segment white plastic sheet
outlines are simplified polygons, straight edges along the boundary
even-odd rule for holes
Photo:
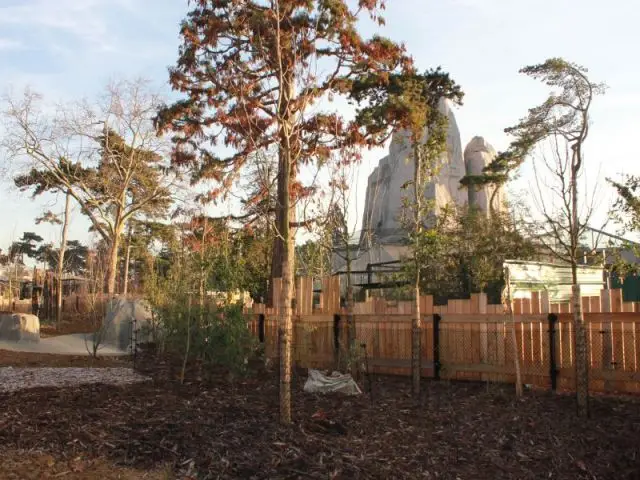
[[[332,393],[336,392],[351,395],[357,395],[362,393],[362,392],[350,374],[342,374],[335,371],[329,376],[324,374],[320,370],[309,369],[309,376],[304,386],[304,391],[310,393]]]

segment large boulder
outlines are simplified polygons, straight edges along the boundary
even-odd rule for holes
[[[103,326],[101,341],[102,343],[113,346],[123,351],[130,350],[134,341],[138,344],[145,343],[149,340],[148,335],[151,318],[151,308],[147,301],[140,299],[132,299],[116,297],[108,302],[105,320]]]
[[[0,340],[16,342],[40,342],[40,326],[38,317],[32,314],[14,313],[6,313],[0,313]]]

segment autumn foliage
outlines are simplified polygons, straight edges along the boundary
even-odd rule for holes
[[[286,423],[290,421],[290,352],[292,281],[294,266],[293,246],[296,200],[301,195],[312,195],[314,191],[305,188],[298,179],[302,167],[320,167],[334,155],[348,152],[349,157],[358,160],[357,147],[374,144],[361,130],[355,121],[346,120],[338,110],[329,108],[333,95],[349,93],[354,81],[361,76],[377,74],[377,79],[411,65],[401,46],[381,37],[363,38],[357,29],[359,19],[365,14],[382,24],[379,12],[385,6],[382,0],[360,0],[357,4],[343,0],[195,0],[181,27],[182,44],[176,66],[170,69],[170,83],[184,98],[160,111],[157,121],[160,131],[172,131],[175,148],[173,162],[193,168],[193,181],[213,180],[217,185],[206,198],[216,200],[235,184],[252,155],[273,148],[278,151],[277,190],[272,276],[282,278],[281,313],[281,418]]]

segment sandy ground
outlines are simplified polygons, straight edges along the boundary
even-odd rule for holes
[[[89,351],[92,347],[91,334],[77,333],[52,337],[41,338],[39,343],[23,342],[12,342],[0,340],[0,349],[19,352],[24,352],[50,354],[74,355],[89,355]],[[99,347],[98,355],[103,356],[122,356],[127,355],[130,353],[108,345],[103,345]]]

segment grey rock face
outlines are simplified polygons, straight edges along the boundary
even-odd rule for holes
[[[378,165],[368,178],[365,207],[363,215],[363,232],[370,232],[377,243],[397,243],[407,237],[401,223],[403,205],[403,198],[413,196],[411,188],[403,189],[402,186],[413,179],[414,168],[410,156],[410,144],[407,133],[397,133],[392,139],[388,155],[380,160]],[[459,130],[454,114],[446,100],[441,100],[439,110],[448,117],[447,152],[441,157],[441,168],[439,174],[426,188],[425,199],[434,201],[436,213],[446,205],[453,204],[460,206],[466,204],[468,196],[465,188],[461,188],[460,181],[466,173]],[[428,131],[425,131],[424,140],[427,139]],[[362,237],[361,242],[366,243],[366,239]]]
[[[10,313],[0,313],[0,340],[4,340],[14,342],[40,342],[40,329],[39,318],[33,314]]]
[[[150,322],[151,314],[151,308],[146,300],[123,298],[114,298],[108,302],[105,320],[103,326],[104,330],[99,333],[102,337],[100,341],[105,344],[114,346],[119,349],[125,351],[130,350],[134,339],[138,344],[144,343],[150,340],[147,328]]]
[[[467,174],[472,175],[479,175],[483,173],[483,169],[497,156],[495,149],[482,137],[476,135],[467,145],[464,152],[464,160]],[[468,193],[468,202],[470,206],[474,206],[487,213],[490,211],[490,204],[495,188],[491,186],[485,186],[483,187],[470,187]],[[504,203],[504,194],[500,188],[493,198],[493,207],[500,211],[503,207]]]

